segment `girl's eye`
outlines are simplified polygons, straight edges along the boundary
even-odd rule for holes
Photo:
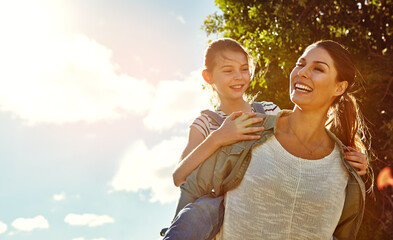
[[[316,67],[315,70],[320,72],[324,72],[324,70],[322,68]]]
[[[241,70],[243,71],[247,71],[248,73],[249,69],[248,68],[244,68],[244,69]]]
[[[230,73],[232,71],[230,70],[223,70],[224,73]]]

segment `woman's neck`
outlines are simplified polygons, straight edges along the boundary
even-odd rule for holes
[[[229,115],[234,112],[240,111],[247,112],[251,112],[252,109],[250,104],[243,99],[239,100],[233,101],[228,100],[222,101],[220,105],[220,109],[224,112]]]
[[[287,130],[294,132],[300,140],[304,142],[311,141],[317,139],[321,139],[321,137],[326,136],[325,126],[326,118],[327,113],[318,111],[308,112],[310,111],[304,111],[295,106],[292,114],[288,116]]]
[[[295,107],[292,113],[288,115],[279,118],[277,124],[275,135],[277,139],[284,148],[293,155],[303,158],[312,160],[315,159],[319,159],[329,154],[334,147],[334,142],[329,137],[325,129],[326,112],[318,111],[304,111],[296,107]]]

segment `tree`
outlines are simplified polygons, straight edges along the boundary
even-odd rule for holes
[[[208,16],[203,27],[207,34],[233,38],[239,41],[249,50],[256,63],[255,76],[248,92],[258,100],[262,99],[272,101],[284,108],[291,108],[292,104],[288,100],[288,81],[290,72],[306,46],[313,42],[323,39],[332,39],[345,45],[355,58],[356,64],[364,79],[364,91],[357,94],[361,104],[361,109],[367,121],[373,138],[372,147],[375,154],[372,164],[376,176],[381,169],[386,166],[393,166],[393,99],[393,0],[337,0],[333,1],[321,0],[258,0],[216,0],[215,3],[219,11]],[[374,194],[367,194],[365,217],[359,235],[359,239],[390,239],[393,234],[393,209],[392,188],[386,188],[379,191],[374,187]]]

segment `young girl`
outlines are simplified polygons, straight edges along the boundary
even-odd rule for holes
[[[251,140],[260,138],[251,134],[263,130],[263,127],[248,127],[263,120],[260,118],[249,118],[255,116],[254,111],[251,104],[246,101],[244,94],[250,83],[251,69],[253,69],[252,62],[248,54],[245,50],[237,41],[227,38],[222,38],[212,42],[207,49],[205,53],[205,69],[202,73],[204,80],[211,85],[218,97],[220,106],[215,110],[225,120],[221,127],[216,124],[207,114],[203,114],[194,121],[190,128],[189,135],[189,141],[182,155],[179,163],[173,174],[174,184],[178,186],[185,182],[187,176],[201,163],[221,146],[228,145],[243,140]],[[276,114],[281,110],[275,104],[268,102],[261,102],[266,114]]]
[[[251,66],[248,55],[241,45],[235,41],[230,39],[218,39],[212,43],[206,51],[205,60],[205,69],[202,74],[206,82],[212,85],[220,100],[220,105],[216,112],[225,118],[229,115],[220,128],[207,115],[203,115],[196,119],[190,128],[189,142],[182,155],[181,160],[173,174],[175,185],[178,186],[184,182],[189,174],[202,163],[220,147],[244,140],[258,140],[261,135],[250,134],[262,131],[264,127],[248,127],[254,124],[262,122],[262,118],[252,118],[255,114],[251,113],[251,105],[244,100],[244,94],[250,81],[250,70]],[[211,223],[200,219],[193,211],[194,216],[182,222],[177,221],[171,228],[165,239],[180,239],[185,237],[188,239],[196,239],[201,238],[201,235],[190,236],[191,232],[186,230],[187,225],[195,228],[204,225],[208,228]],[[367,167],[367,161],[364,154],[357,152],[349,152],[345,157],[351,165],[357,169],[358,174],[363,175]],[[278,114],[279,108],[272,103],[263,102],[266,114]],[[220,206],[220,200],[212,203],[210,199],[209,207],[205,203],[201,204],[207,209]],[[197,220],[194,225],[191,221]],[[178,234],[183,231],[184,235]]]

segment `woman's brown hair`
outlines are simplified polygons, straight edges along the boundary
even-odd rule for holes
[[[368,154],[370,147],[370,136],[362,114],[359,108],[356,97],[354,95],[360,88],[362,79],[360,74],[357,69],[350,53],[345,47],[335,41],[327,40],[323,40],[315,43],[308,47],[320,47],[327,51],[333,60],[335,68],[337,71],[337,81],[341,82],[344,81],[348,81],[348,86],[344,93],[336,98],[329,109],[327,122],[326,123],[332,132],[341,140],[344,145],[354,147],[359,151]],[[372,177],[371,167],[368,172],[370,177]]]

